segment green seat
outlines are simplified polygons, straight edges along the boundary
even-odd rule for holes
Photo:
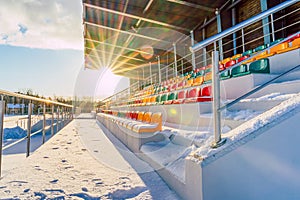
[[[263,58],[265,59],[262,59],[252,62],[249,67],[249,71],[252,73],[270,73],[270,68],[269,59],[267,58]]]
[[[170,93],[168,96],[167,100],[169,101],[170,100],[175,100],[176,98],[176,94],[174,93]]]
[[[231,72],[232,77],[236,77],[243,76],[251,73],[250,72],[249,70],[248,72],[247,65],[243,64],[238,66],[237,66],[232,69]]]
[[[283,40],[285,39],[283,38],[281,38],[276,40],[272,42],[271,42],[269,46],[271,46],[278,43]]]
[[[205,74],[212,71],[212,67],[208,68],[207,67],[204,71]]]
[[[252,51],[254,52],[258,52],[263,50],[267,48],[267,45],[262,45],[257,47]]]
[[[204,74],[204,70],[202,70],[196,73],[196,77],[201,76],[205,75]]]
[[[220,78],[221,80],[225,80],[230,78],[231,77],[229,69],[228,71],[221,73]]]
[[[162,102],[167,101],[168,97],[168,95],[166,94],[162,94],[160,99],[160,103],[164,103]]]
[[[243,53],[242,52],[242,56],[245,56],[250,55],[254,52],[253,51],[251,48],[250,50],[248,50]]]
[[[157,95],[156,98],[156,103],[160,103],[161,101],[161,95]]]

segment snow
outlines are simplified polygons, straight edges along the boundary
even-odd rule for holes
[[[211,145],[213,141],[213,135],[207,140],[205,141],[204,145],[199,148],[191,154],[195,157],[195,161],[203,160],[203,164],[207,164],[205,162],[209,162],[212,160],[217,158],[217,153],[221,153],[224,149],[231,146],[261,128],[273,122],[281,119],[300,111],[300,94],[298,94],[271,109],[265,112],[246,122],[240,126],[225,134],[223,136],[227,141],[224,145],[216,149],[211,149]]]
[[[149,172],[140,174],[127,160],[127,156],[121,155],[123,146],[116,148],[114,143],[112,143],[102,131],[93,119],[76,119],[68,125],[46,143],[38,149],[30,156],[13,169],[6,171],[3,177],[0,181],[0,197],[6,199],[84,199],[88,200],[95,199],[165,199],[169,200],[178,199],[175,193],[169,189],[165,183],[153,170]],[[119,170],[115,166],[111,167],[109,164],[114,162],[114,160],[118,160],[120,166],[125,166],[130,167],[126,170]],[[139,166],[147,166],[147,164],[135,157],[135,161],[143,162]],[[106,155],[107,162],[102,159],[103,155]],[[91,147],[88,143],[92,142]]]
[[[234,111],[230,111],[226,110],[223,115],[226,119],[239,120],[245,121],[249,120],[262,113],[262,111],[256,111],[248,109],[244,110]]]
[[[18,125],[17,127],[11,128],[4,128],[4,134],[3,138],[4,140],[13,139],[20,139],[26,136],[27,135],[27,131],[26,131],[20,127]]]
[[[286,100],[292,97],[294,97],[298,94],[282,94],[278,92],[274,92],[276,93],[267,94],[263,96],[256,98],[250,98],[242,100],[240,101],[243,102],[252,102],[263,101],[280,100]]]

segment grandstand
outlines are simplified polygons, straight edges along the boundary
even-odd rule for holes
[[[130,78],[130,87],[103,100],[103,105],[98,108],[97,120],[103,128],[107,129],[139,157],[148,162],[178,195],[185,199],[300,199],[299,180],[300,159],[297,154],[299,150],[297,129],[299,129],[300,76],[300,0],[220,0],[210,1],[182,0],[126,0],[122,1],[108,0],[83,0],[83,9],[85,48],[85,67],[93,71],[106,67],[116,74]]]

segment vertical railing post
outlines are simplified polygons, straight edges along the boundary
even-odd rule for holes
[[[174,62],[175,72],[175,76],[179,75],[178,74],[177,58],[176,46],[175,42],[174,44],[173,42],[174,54]]]
[[[194,71],[196,67],[195,55],[195,53],[193,50],[192,55],[192,65]],[[191,41],[191,46],[194,46],[195,43],[194,38],[194,34],[193,30],[190,31]]]
[[[273,14],[270,15],[271,20],[271,24],[272,38],[273,43],[275,41],[275,37],[274,24]]]
[[[219,68],[219,52],[217,51],[213,51],[212,54],[212,74],[213,74],[212,78],[213,98],[213,125],[214,137],[214,141],[212,145],[213,148],[216,148],[224,144],[226,140],[222,140],[221,135],[221,113],[219,112],[220,104],[220,87]]]
[[[30,148],[31,132],[31,123],[32,107],[32,102],[30,101],[28,105],[28,114],[27,129],[27,143],[26,156],[27,158],[30,154]]]
[[[54,134],[54,104],[52,104],[51,111],[52,114],[51,119],[51,138]]]
[[[57,108],[57,114],[56,127],[57,130],[56,133],[59,131],[59,105]]]
[[[217,29],[218,33],[222,32],[222,25],[220,12],[218,8],[217,8],[215,12],[217,20]],[[223,48],[222,39],[223,38],[219,39],[218,43],[219,47],[220,55],[220,59],[223,60]]]
[[[46,128],[46,103],[44,103],[43,106],[43,131],[42,134],[43,132],[42,140],[43,145],[45,142]]]
[[[3,127],[4,125],[4,121],[5,105],[5,101],[3,100],[3,96],[1,96],[0,107],[0,179],[2,175],[2,160],[3,140],[4,131]]]
[[[152,77],[152,65],[150,61],[149,64],[149,68],[150,78],[151,86],[153,82]]]
[[[161,83],[161,74],[160,61],[160,56],[157,56],[158,64],[158,71],[159,79],[159,83]]]
[[[242,27],[241,31],[242,37],[242,47],[244,53],[245,51],[245,43],[244,34],[244,30]]]

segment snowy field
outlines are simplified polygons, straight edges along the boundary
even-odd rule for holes
[[[0,182],[0,199],[107,199],[179,199],[176,195],[154,171],[145,163],[132,155],[125,156],[112,142],[119,142],[116,140],[109,140],[93,119],[76,119],[68,125],[45,144],[38,149],[28,158],[21,164],[6,172]],[[139,174],[138,171],[141,166],[147,168],[149,172]],[[8,162],[3,161],[3,165],[13,164]],[[134,166],[130,161],[135,161]]]

